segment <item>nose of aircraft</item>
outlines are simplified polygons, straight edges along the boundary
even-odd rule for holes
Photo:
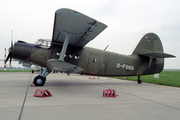
[[[7,58],[5,62],[7,62],[10,58],[10,63],[11,65],[12,58],[13,58],[21,60],[29,61],[29,59],[31,52],[32,44],[29,44],[23,41],[19,41],[15,43],[13,47],[13,43],[11,43],[11,47],[9,49],[9,53]]]

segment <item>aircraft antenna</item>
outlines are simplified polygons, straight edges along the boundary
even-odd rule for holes
[[[105,52],[106,50],[109,46],[108,44],[107,46],[104,50]]]

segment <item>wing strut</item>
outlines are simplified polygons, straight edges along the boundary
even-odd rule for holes
[[[62,50],[61,49],[61,53],[59,59],[59,60],[64,61],[64,56],[66,52],[68,44],[69,44],[69,41],[72,36],[74,36],[74,34],[62,31],[60,32],[63,33],[65,36],[65,38]]]

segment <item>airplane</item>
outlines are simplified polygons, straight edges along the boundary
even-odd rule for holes
[[[71,73],[75,73],[88,75],[103,76],[138,76],[137,82],[141,85],[142,81],[139,76],[152,74],[159,73],[163,70],[164,64],[164,58],[176,57],[170,54],[164,53],[162,44],[160,38],[154,33],[148,33],[144,35],[131,55],[124,55],[97,49],[85,46],[89,42],[103,31],[108,26],[100,22],[77,11],[69,9],[63,8],[62,9],[58,9],[55,13],[54,25],[52,39],[40,39],[34,44],[29,43],[19,40],[13,45],[12,41],[9,49],[9,53],[6,62],[7,62],[9,58],[11,62],[12,58],[18,60],[20,64],[27,67],[31,67],[33,65],[41,66],[41,71],[39,75],[35,77],[33,82],[37,86],[43,86],[46,80],[46,76],[53,70],[67,73],[68,76]]]

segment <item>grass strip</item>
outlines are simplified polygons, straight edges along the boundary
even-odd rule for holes
[[[0,72],[31,72],[31,70],[0,70]]]
[[[145,75],[141,76],[142,81],[144,82],[157,84],[162,85],[172,86],[176,87],[180,87],[180,71],[163,71],[159,74],[159,78],[158,79],[154,78],[154,74],[152,75]],[[114,77],[112,78],[123,79],[128,80],[137,81],[137,78],[139,77],[135,76],[130,77],[132,76],[128,77]]]

